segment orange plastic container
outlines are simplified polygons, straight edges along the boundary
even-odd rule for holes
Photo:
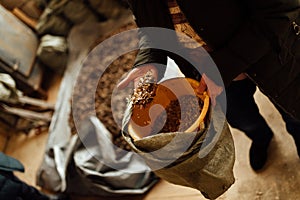
[[[165,81],[159,84],[156,90],[156,94],[151,102],[143,106],[135,106],[133,107],[131,119],[128,126],[128,131],[131,137],[135,140],[151,135],[151,131],[157,119],[171,102],[185,95],[191,95],[200,97],[204,103],[203,107],[197,118],[191,126],[183,132],[192,132],[196,130],[204,120],[208,110],[209,106],[209,97],[207,93],[199,94],[196,89],[199,85],[199,82],[195,80],[187,78],[174,78]]]

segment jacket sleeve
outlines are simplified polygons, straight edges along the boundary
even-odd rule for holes
[[[24,166],[17,160],[4,154],[5,153],[0,152],[0,170],[5,171],[11,172],[14,171],[24,172]]]
[[[279,48],[275,51],[279,51],[280,47],[280,41],[284,40],[284,35],[288,30],[295,15],[299,14],[299,1],[288,1],[284,4],[282,0],[248,0],[243,1],[244,5],[248,10],[249,14],[243,23],[226,45],[211,53],[211,55],[219,70],[222,76],[225,86],[227,86],[236,76],[242,72],[247,72],[247,69],[253,64],[257,62],[261,59],[273,48]]]
[[[170,17],[168,14],[166,5],[164,1],[158,0],[128,0],[129,5],[134,15],[136,23],[139,28],[150,27],[157,27],[173,29]],[[167,62],[167,51],[156,48],[150,48],[154,46],[160,46],[156,44],[163,40],[159,34],[160,33],[150,34],[145,30],[142,29],[138,30],[139,38],[139,50],[135,61],[134,68],[149,63],[153,64],[157,67],[159,74],[160,79],[164,74]]]

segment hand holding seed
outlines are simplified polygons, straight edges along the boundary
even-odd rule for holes
[[[121,82],[117,85],[118,89],[122,89],[126,87],[129,83],[133,81],[134,83],[134,87],[136,88],[140,79],[148,72],[150,71],[152,75],[154,81],[158,81],[157,80],[158,73],[157,70],[155,66],[150,64],[148,64],[141,67],[135,68],[131,71],[128,74]]]

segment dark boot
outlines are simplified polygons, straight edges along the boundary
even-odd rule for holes
[[[263,141],[259,141],[259,140],[252,141],[252,144],[250,148],[249,155],[250,164],[253,170],[256,171],[260,170],[265,166],[268,156],[268,150],[272,137],[268,138]]]

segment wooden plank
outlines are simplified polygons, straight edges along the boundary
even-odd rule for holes
[[[11,107],[4,104],[0,103],[0,109],[1,109],[8,113],[22,117],[26,119],[39,120],[47,122],[50,122],[52,117],[52,112],[44,112],[38,113],[40,112],[35,112],[33,111],[20,108]]]
[[[26,77],[30,75],[34,64],[39,41],[35,33],[15,16],[0,5],[0,59],[2,60],[17,72],[21,74]]]
[[[37,24],[37,20],[35,20],[26,15],[23,11],[18,8],[14,8],[12,11],[13,14],[27,25],[32,28],[35,29],[35,28]]]

